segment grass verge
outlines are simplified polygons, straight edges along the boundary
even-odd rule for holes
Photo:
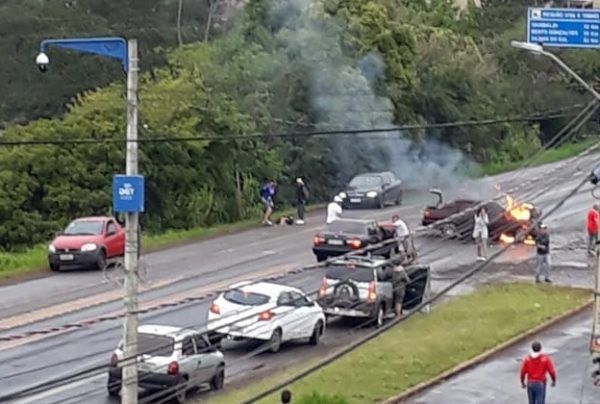
[[[468,295],[458,297],[435,307],[429,315],[416,315],[330,365],[294,384],[290,388],[296,397],[311,395],[315,392],[343,398],[349,403],[362,403],[379,402],[432,378],[550,319],[561,315],[589,300],[590,292],[582,290],[560,287],[551,287],[517,283],[486,286]],[[291,368],[246,387],[210,399],[209,403],[229,403],[240,402],[282,381],[315,363],[314,359],[307,364]],[[260,402],[267,403],[278,403],[276,395]]]
[[[589,139],[576,143],[566,144],[560,147],[546,150],[531,162],[530,166],[537,166],[562,160],[575,156],[590,147],[598,141],[595,139]],[[523,161],[513,161],[511,162],[487,164],[479,167],[478,174],[483,175],[495,175],[521,168]]]
[[[169,231],[159,234],[142,234],[142,248],[144,252],[149,252],[171,247],[212,237],[245,230],[260,226],[260,218],[253,218],[243,221],[209,227],[194,228],[186,230],[175,230]],[[47,244],[33,247],[27,251],[19,252],[0,252],[0,280],[15,278],[42,271],[47,270]],[[291,209],[283,209],[274,213],[274,217],[292,214],[296,211]],[[308,212],[317,210],[323,206],[321,204],[307,207]]]

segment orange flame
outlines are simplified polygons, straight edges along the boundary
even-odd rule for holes
[[[506,195],[506,199],[507,205],[506,211],[514,218],[519,221],[528,221],[531,216],[531,209],[533,209],[532,205],[526,203],[520,204],[516,204],[514,200],[510,195]]]
[[[506,234],[501,234],[500,239],[501,242],[507,244],[513,244],[515,241],[515,237],[510,236]],[[523,242],[524,244],[532,246],[535,245],[535,241],[531,235],[528,235]]]

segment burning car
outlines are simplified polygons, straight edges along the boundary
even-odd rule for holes
[[[506,208],[496,201],[485,202],[477,200],[459,199],[444,204],[442,192],[438,190],[429,190],[439,198],[435,206],[426,206],[423,212],[422,224],[426,226],[434,224],[466,210],[480,205],[484,207],[488,213],[489,223],[488,227],[491,240],[507,243],[512,243],[542,214],[533,204],[525,203],[517,204],[512,196],[506,195]],[[441,223],[433,226],[440,231],[443,237],[449,238],[467,239],[471,237],[474,225],[474,211],[456,217],[448,222]],[[527,244],[534,244],[533,237],[531,231],[523,241]]]

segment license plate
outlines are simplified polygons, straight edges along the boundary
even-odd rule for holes
[[[360,203],[361,201],[361,199],[359,198],[351,198],[350,201],[352,203]]]
[[[61,254],[59,258],[63,261],[70,261],[74,260],[74,255],[70,254]]]
[[[332,240],[328,240],[328,244],[333,245],[343,245],[343,241],[342,240],[338,240],[334,239]]]

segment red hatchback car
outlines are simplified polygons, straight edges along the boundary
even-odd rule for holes
[[[113,217],[87,217],[77,219],[71,222],[62,233],[57,236],[49,246],[48,259],[51,271],[58,271],[62,268],[89,268],[104,269],[108,261],[124,255],[125,243],[125,232]]]

